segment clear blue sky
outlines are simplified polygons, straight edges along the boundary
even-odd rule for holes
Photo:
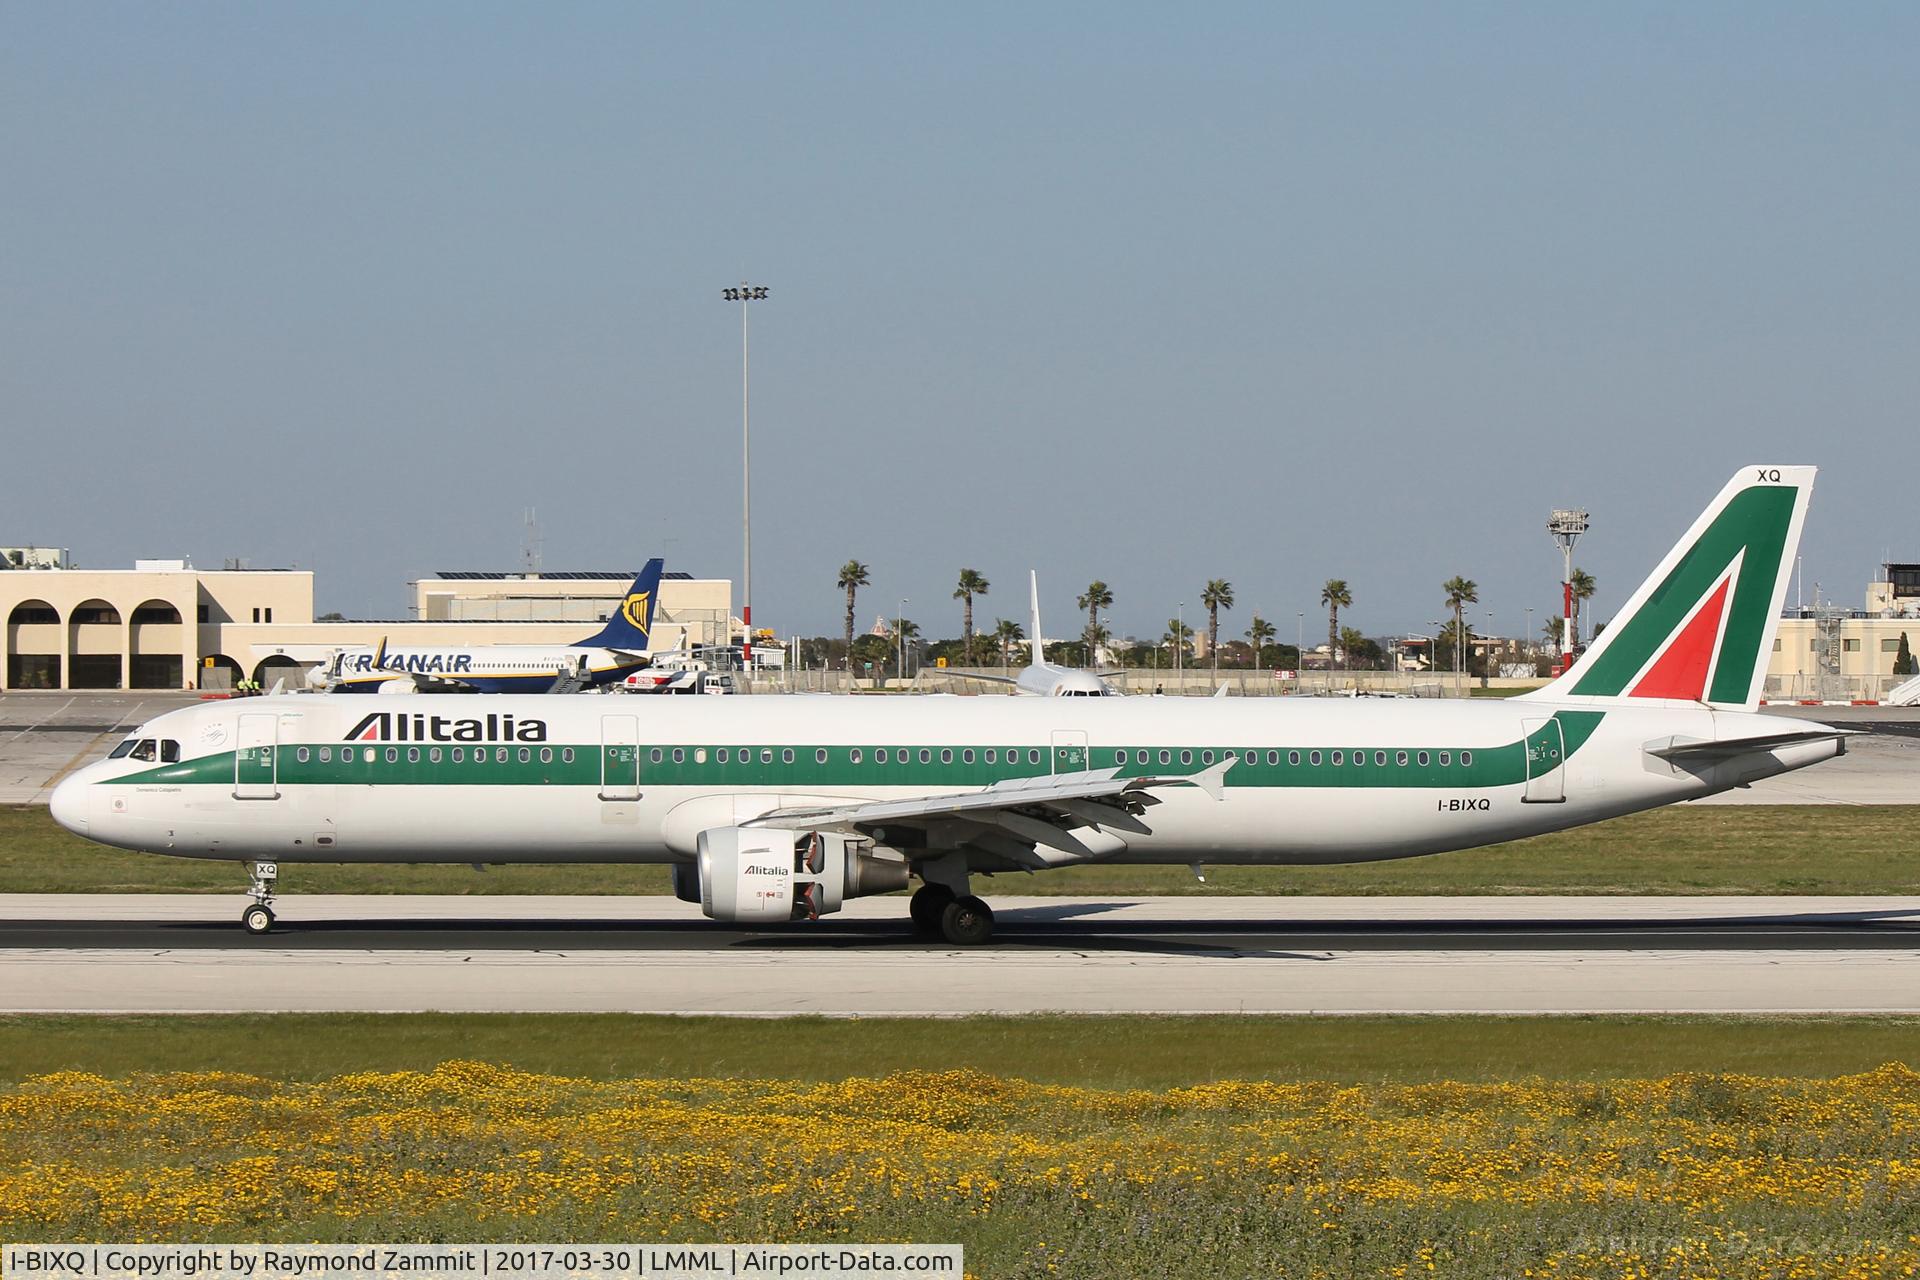
[[[1824,470],[1807,531],[1806,578],[1851,604],[1883,554],[1920,559],[1911,497],[1920,388],[1920,10],[1908,5],[834,6],[41,4],[0,3],[0,541],[66,544],[90,566],[178,554],[317,568],[320,608],[398,616],[407,579],[440,568],[515,568],[524,506],[540,509],[548,568],[623,568],[657,552],[694,574],[738,576],[739,313],[718,292],[744,275],[774,290],[755,310],[756,619],[785,632],[838,632],[837,566],[855,556],[873,567],[860,622],[899,606],[933,635],[957,634],[956,571],[972,565],[994,582],[980,618],[1022,617],[1025,569],[1039,567],[1054,631],[1071,632],[1072,595],[1094,576],[1113,585],[1115,629],[1152,634],[1212,576],[1235,584],[1234,635],[1258,606],[1290,640],[1297,611],[1313,636],[1322,579],[1350,581],[1354,623],[1377,635],[1441,617],[1442,579],[1473,576],[1502,631],[1555,607],[1558,563],[1542,524],[1552,505],[1588,505],[1595,525],[1579,559],[1599,578],[1604,618],[1740,462],[1818,462]]]

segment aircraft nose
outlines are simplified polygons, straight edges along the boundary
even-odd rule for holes
[[[64,828],[82,836],[88,835],[88,826],[86,818],[86,784],[77,776],[70,776],[55,787],[49,802],[51,817]]]

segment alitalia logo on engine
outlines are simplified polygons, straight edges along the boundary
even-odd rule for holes
[[[511,715],[489,714],[483,717],[459,718],[401,712],[377,712],[366,715],[345,736],[345,741],[482,742],[514,741],[523,742],[544,742],[548,740],[547,723],[539,719],[517,719]]]

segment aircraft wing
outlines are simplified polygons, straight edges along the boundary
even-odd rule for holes
[[[835,830],[865,834],[880,828],[917,830],[927,834],[926,848],[909,850],[909,857],[937,856],[951,849],[973,846],[1029,870],[1094,859],[1118,847],[1096,848],[1074,833],[1079,829],[1148,835],[1152,828],[1139,816],[1161,800],[1152,792],[1169,786],[1193,785],[1221,799],[1224,775],[1237,761],[1231,757],[1196,774],[1122,777],[1115,768],[1001,782],[980,790],[906,799],[775,810],[745,824],[783,829]]]
[[[1016,677],[983,674],[967,671],[950,670],[944,672],[949,678],[968,679],[1017,686],[1019,681]]]
[[[1668,761],[1708,763],[1783,747],[1822,741],[1839,741],[1844,751],[1844,739],[1853,735],[1854,731],[1839,729],[1786,732],[1742,738],[1711,740],[1660,739],[1645,745],[1646,753]]]

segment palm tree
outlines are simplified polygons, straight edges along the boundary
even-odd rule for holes
[[[1338,616],[1340,608],[1351,606],[1352,598],[1346,581],[1341,579],[1326,580],[1321,593],[1320,603],[1329,608],[1329,668],[1333,666],[1338,650],[1339,633]]]
[[[1580,635],[1580,619],[1584,602],[1592,598],[1596,589],[1595,579],[1583,568],[1575,567],[1571,580],[1573,603],[1573,634],[1577,640]]]
[[[988,594],[989,582],[973,568],[963,568],[960,573],[957,586],[952,598],[963,600],[963,652],[968,663],[974,662],[973,598],[977,595]]]
[[[1170,650],[1170,662],[1174,653],[1184,654],[1193,634],[1193,629],[1178,618],[1167,620],[1167,633],[1163,636],[1162,645]]]
[[[1262,649],[1274,639],[1276,633],[1274,627],[1256,613],[1246,633],[1253,647],[1253,664],[1256,669],[1260,666]]]
[[[1463,652],[1465,647],[1463,613],[1464,605],[1477,602],[1477,583],[1457,575],[1443,583],[1443,589],[1446,593],[1446,606],[1453,611],[1455,618],[1455,668],[1457,676],[1463,669]]]
[[[1077,599],[1078,606],[1088,611],[1088,619],[1085,633],[1090,650],[1095,642],[1093,636],[1100,630],[1098,616],[1100,610],[1110,607],[1114,598],[1110,588],[1102,581],[1095,579]],[[1037,642],[1040,637],[1032,637]]]
[[[1010,667],[1010,658],[1012,645],[1024,637],[1024,631],[1019,623],[1005,619],[997,619],[993,637],[998,643],[1002,657],[1003,669]]]
[[[856,560],[849,560],[839,571],[838,584],[846,592],[845,621],[845,636],[848,670],[852,670],[852,649],[855,624],[856,590],[869,584],[869,568]]]
[[[1208,636],[1209,650],[1215,675],[1218,671],[1218,613],[1221,608],[1232,609],[1234,602],[1233,590],[1230,583],[1221,579],[1208,580],[1201,594],[1202,603],[1208,610]]]

